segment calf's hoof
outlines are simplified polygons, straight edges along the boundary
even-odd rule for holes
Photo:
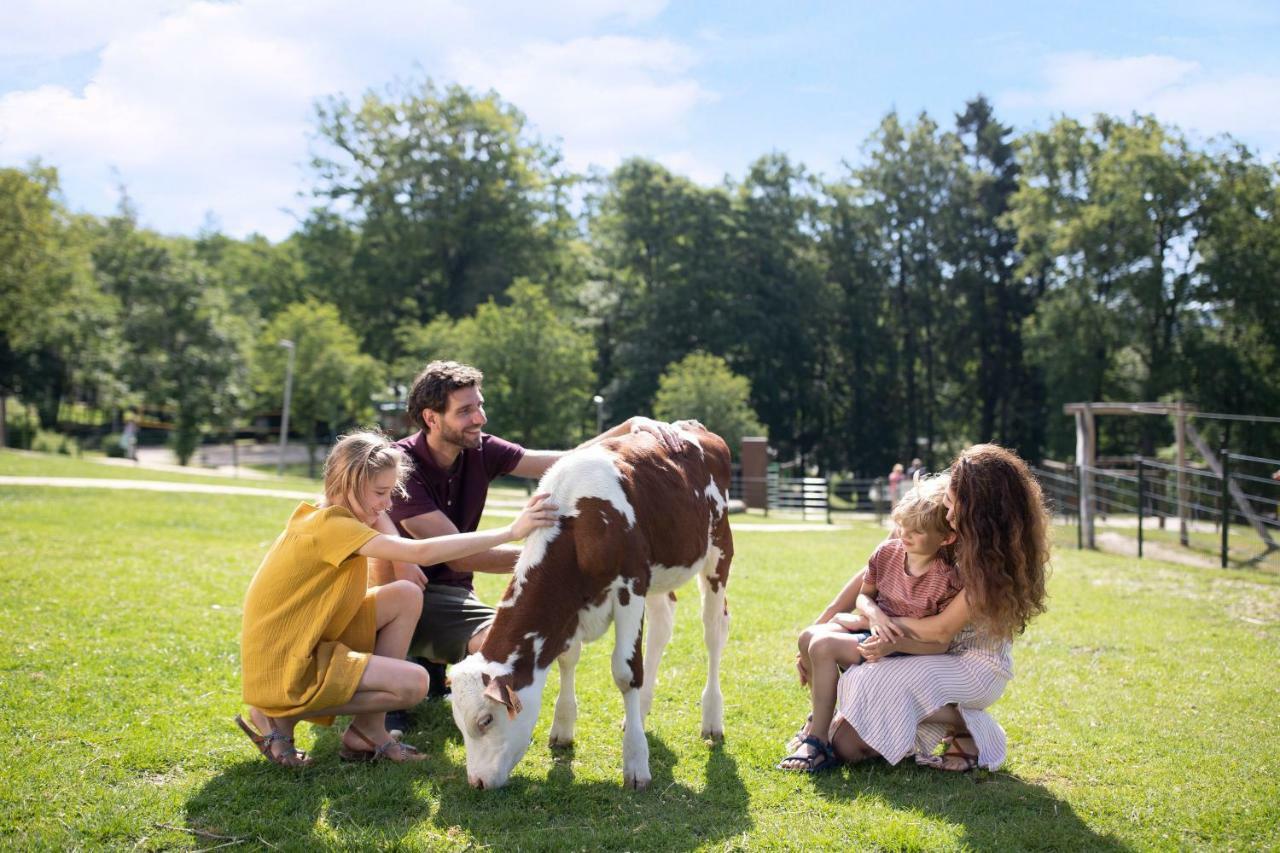
[[[720,744],[724,742],[725,738],[723,730],[712,730],[704,729],[701,735],[702,739],[713,744]]]
[[[624,783],[627,788],[639,791],[648,788],[651,781],[651,777],[647,770],[642,773],[631,773],[625,774]]]
[[[553,734],[549,738],[548,745],[552,750],[562,750],[571,749],[574,744],[574,738],[571,736],[567,737]]]

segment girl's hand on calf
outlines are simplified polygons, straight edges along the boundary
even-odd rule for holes
[[[544,493],[533,496],[528,502],[510,528],[514,539],[523,539],[535,529],[552,526],[558,521],[558,505],[548,502],[548,495]]]

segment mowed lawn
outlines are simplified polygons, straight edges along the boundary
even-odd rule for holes
[[[698,703],[704,672],[696,588],[685,590],[649,728],[653,785],[639,794],[621,789],[621,702],[608,674],[608,636],[584,654],[579,681],[581,720],[575,750],[554,756],[545,744],[557,679],[553,673],[532,748],[505,789],[478,793],[467,786],[462,745],[446,705],[424,706],[409,738],[431,756],[416,766],[346,766],[337,760],[337,729],[299,729],[318,766],[297,774],[266,764],[230,720],[239,709],[238,636],[241,598],[251,573],[294,505],[283,498],[1,487],[0,494],[0,848],[172,847],[606,849],[1255,849],[1280,847],[1280,762],[1272,741],[1280,722],[1280,584],[1272,575],[1193,568],[1062,549],[1056,555],[1050,609],[1015,646],[1016,677],[993,711],[1010,733],[1009,759],[1002,771],[977,778],[874,762],[809,778],[772,769],[808,702],[791,669],[794,636],[858,566],[881,536],[871,525],[833,533],[741,533],[730,588],[732,627],[724,665],[727,741],[716,748],[701,741]],[[481,594],[496,599],[503,580],[486,577]]]

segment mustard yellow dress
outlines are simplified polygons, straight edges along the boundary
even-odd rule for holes
[[[358,520],[343,507],[316,507],[306,503],[299,505],[259,566],[249,586],[244,602],[241,650],[244,701],[271,716],[296,716],[346,703],[355,692],[373,650],[376,634],[376,613],[372,589],[368,589],[366,559],[355,552],[379,533]],[[309,720],[322,725],[332,724],[332,717]]]

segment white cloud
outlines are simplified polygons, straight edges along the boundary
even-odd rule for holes
[[[715,97],[686,74],[697,61],[690,49],[670,41],[607,36],[559,42],[539,41],[523,45],[512,51],[469,51],[456,56],[451,64],[459,80],[482,89],[492,88],[520,107],[541,130],[563,138],[566,160],[572,168],[583,170],[592,165],[610,168],[629,154],[657,154],[684,136],[684,121],[698,105]]]
[[[295,194],[307,186],[306,170],[313,101],[335,92],[353,96],[423,71],[437,80],[494,90],[526,112],[544,138],[559,138],[570,166],[613,165],[627,153],[661,156],[681,150],[692,110],[712,97],[691,75],[699,59],[688,47],[670,40],[608,33],[654,18],[666,3],[572,0],[550,5],[505,2],[477,5],[454,0],[388,0],[358,8],[340,0],[245,0],[239,3],[150,1],[117,18],[95,11],[98,6],[61,1],[42,15],[25,6],[20,17],[22,30],[34,33],[64,15],[87,14],[80,30],[31,49],[47,61],[103,42],[98,69],[81,91],[51,84],[0,94],[0,163],[17,164],[36,156],[60,169],[71,204],[102,213],[115,203],[116,167],[148,223],[164,231],[193,232],[211,210],[230,234],[257,230],[277,239],[289,233],[294,221],[282,208],[305,209]]]
[[[127,0],[123,2],[103,2],[99,0],[9,0],[4,7],[4,23],[0,30],[0,54],[8,58],[36,58],[55,59],[101,47],[114,39],[151,24],[178,10],[191,4],[192,0]]]
[[[1085,53],[1051,55],[1043,62],[1044,88],[1005,93],[1000,99],[1002,107],[1042,114],[1046,111],[1062,112],[1083,120],[1098,112],[1126,116],[1132,113],[1153,114],[1159,119],[1207,137],[1228,133],[1247,138],[1269,155],[1280,149],[1280,130],[1273,118],[1280,113],[1280,75],[1257,73],[1217,75],[1207,73],[1199,63],[1164,55],[1107,58]]]

